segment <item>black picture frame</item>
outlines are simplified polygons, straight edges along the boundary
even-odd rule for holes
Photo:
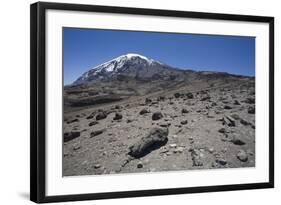
[[[178,194],[182,194],[204,192],[208,192],[253,189],[270,188],[274,188],[274,17],[257,16],[209,13],[180,11],[134,8],[89,5],[75,4],[38,2],[31,5],[30,10],[30,94],[30,119],[31,117],[30,126],[30,199],[35,202],[40,203],[85,200],[91,200],[117,198]],[[152,16],[163,16],[188,18],[203,19],[211,19],[235,21],[260,22],[267,23],[269,27],[269,112],[269,181],[261,183],[235,184],[216,186],[193,187],[150,190],[129,191],[119,192],[97,193],[51,196],[46,196],[46,159],[46,142],[46,129],[45,125],[46,103],[45,91],[46,87],[45,74],[46,72],[45,67],[46,61],[45,57],[46,13],[47,9],[74,11],[98,12],[107,13],[134,14]]]

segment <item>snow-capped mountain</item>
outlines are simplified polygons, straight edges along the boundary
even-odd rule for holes
[[[122,77],[122,78],[126,77],[138,79],[158,79],[160,78],[164,80],[172,77],[181,73],[182,71],[155,60],[146,57],[138,54],[128,53],[130,54],[123,55],[97,66],[91,69],[83,74],[75,81],[74,81],[73,85],[86,84],[97,82],[117,79]]]

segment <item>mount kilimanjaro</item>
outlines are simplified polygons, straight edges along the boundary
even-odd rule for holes
[[[133,54],[129,53],[131,54],[122,55],[116,58],[95,67],[91,69],[78,78],[72,85],[86,84],[90,84],[94,82],[106,81],[126,78],[130,78],[140,80],[155,80],[160,79],[165,80],[169,80],[175,76],[179,75],[183,73],[183,71],[155,60],[146,57],[138,54]]]

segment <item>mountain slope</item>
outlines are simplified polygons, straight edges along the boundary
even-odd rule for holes
[[[186,89],[186,86],[196,87],[196,89],[200,89],[210,87],[219,87],[238,80],[239,81],[244,82],[252,78],[234,75],[223,72],[201,71],[195,71],[186,69],[182,70],[176,68],[152,59],[143,56],[138,54],[127,54],[118,57],[93,68],[83,74],[72,84],[64,87],[64,101],[65,109],[75,107],[94,106],[107,103],[111,103],[124,100],[136,96],[143,96],[158,93],[162,93],[175,92],[179,90]]]

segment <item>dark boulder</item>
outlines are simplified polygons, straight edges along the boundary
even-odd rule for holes
[[[154,114],[153,112],[152,119],[153,120],[158,120],[162,118],[163,116],[164,115],[160,112],[155,112]]]
[[[107,113],[103,111],[100,111],[96,116],[96,120],[101,120],[106,118],[107,117]]]
[[[181,94],[179,93],[174,93],[174,97],[177,98],[181,97]]]
[[[220,165],[224,166],[228,163],[227,162],[225,159],[221,158],[217,159],[216,158],[216,163],[220,164]]]
[[[222,128],[217,131],[220,133],[225,134],[226,133],[226,129],[224,128]]]
[[[120,113],[115,113],[115,115],[113,119],[114,120],[119,120],[123,118],[122,114]]]
[[[197,149],[193,149],[191,152],[191,155],[193,163],[192,167],[193,166],[203,166],[203,153],[201,153],[201,151]]]
[[[139,158],[146,155],[152,151],[159,148],[167,143],[168,139],[168,137],[167,137],[169,132],[167,128],[161,128],[155,127],[157,128],[152,128],[148,134],[144,137],[143,137],[133,145],[129,147],[129,155],[135,158]]]
[[[152,102],[153,101],[149,98],[146,98],[145,101],[146,104],[148,104]]]
[[[190,112],[185,108],[183,108],[181,112],[182,112],[183,114],[188,113]]]
[[[86,119],[90,119],[94,118],[95,114],[95,112],[91,113],[88,117],[87,115]]]
[[[248,109],[248,113],[251,114],[255,114],[255,107],[249,107]]]
[[[97,121],[93,121],[91,122],[87,125],[92,126],[98,124],[98,122]]]
[[[236,120],[231,117],[231,116],[227,116],[223,118],[223,125],[227,125],[231,127],[234,127],[236,125],[235,121]]]
[[[251,123],[243,119],[242,120],[241,118],[240,123],[246,126],[249,125],[251,125]]]
[[[75,118],[75,119],[70,120],[66,123],[69,124],[76,122],[79,122],[79,119]]]
[[[201,99],[201,101],[206,101],[211,99],[212,98],[208,95],[204,95]]]
[[[186,94],[186,95],[188,99],[193,99],[194,97],[194,95],[193,94],[189,92],[189,93]]]
[[[236,156],[237,156],[237,157],[240,161],[245,162],[248,160],[248,154],[243,150],[239,150]]]
[[[157,101],[164,101],[165,99],[165,97],[163,96],[159,96],[157,99]]]
[[[67,142],[76,138],[80,136],[80,132],[76,131],[78,132],[71,131],[73,132],[68,132],[64,133],[64,142]]]
[[[237,100],[235,100],[234,103],[234,105],[240,105],[240,102]]]
[[[138,113],[141,115],[148,113],[150,113],[149,109],[148,108],[144,108]]]
[[[243,102],[250,104],[255,104],[255,98],[248,98]]]
[[[225,109],[230,110],[228,109],[232,109],[232,107],[228,105],[225,105],[224,108]]]
[[[183,125],[185,125],[189,122],[186,120],[185,120],[181,121],[182,126]]]
[[[98,130],[91,132],[90,136],[91,138],[101,134],[105,131],[102,129],[103,130]]]
[[[246,144],[241,138],[241,137],[235,135],[233,136],[232,137],[231,142],[236,145],[242,145]]]

